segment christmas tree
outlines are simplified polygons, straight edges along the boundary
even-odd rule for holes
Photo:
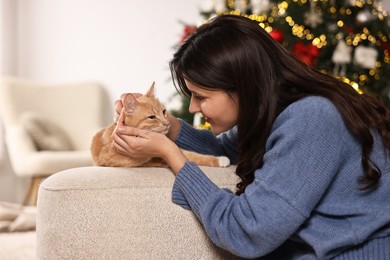
[[[380,1],[371,0],[246,0],[203,0],[200,12],[206,20],[216,15],[227,14],[233,14],[246,16],[256,21],[275,39],[304,62],[326,73],[340,78],[348,83],[359,92],[377,96],[381,98],[386,105],[390,108],[390,19]]]
[[[380,1],[368,0],[288,0],[281,1],[272,0],[206,0],[202,2],[201,13],[206,20],[212,16],[229,13],[246,16],[258,22],[275,39],[305,62],[324,72],[341,78],[359,91],[369,94],[379,96],[388,107],[390,104],[390,20]]]

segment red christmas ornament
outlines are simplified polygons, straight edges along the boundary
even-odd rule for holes
[[[381,44],[381,48],[385,51],[386,49],[390,54],[390,44],[386,42],[382,42]]]
[[[184,28],[183,32],[183,36],[182,34],[180,41],[180,44],[184,43],[184,42],[197,28],[196,26],[188,25],[187,24]]]
[[[294,46],[293,51],[294,54],[302,61],[309,65],[314,66],[316,62],[316,58],[318,57],[320,52],[318,48],[312,44],[305,45],[305,44],[301,42],[297,42]]]
[[[270,36],[278,42],[281,43],[283,41],[284,37],[283,32],[277,29],[273,29],[269,34],[270,34]]]
[[[349,26],[350,25],[346,25],[345,24],[344,29],[347,33],[348,34],[354,34],[354,30],[353,27]]]

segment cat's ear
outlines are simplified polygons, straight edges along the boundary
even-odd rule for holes
[[[147,97],[154,97],[155,95],[155,89],[154,91],[155,87],[155,82],[153,82],[146,94]]]
[[[127,113],[132,113],[134,112],[138,102],[136,98],[133,94],[129,93],[127,93],[123,98],[122,103],[124,108]]]

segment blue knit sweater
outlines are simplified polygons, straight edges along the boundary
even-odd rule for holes
[[[177,176],[173,187],[172,196],[173,202],[192,210],[202,223],[208,235],[215,244],[241,257],[253,258],[267,256],[273,259],[390,259],[390,155],[385,151],[379,136],[375,134],[372,158],[382,173],[379,186],[373,191],[360,191],[357,179],[364,175],[361,163],[361,146],[346,127],[337,109],[329,100],[319,97],[308,97],[292,104],[281,113],[276,120],[266,144],[263,166],[255,171],[255,179],[240,197],[225,189],[221,189],[211,182],[198,166],[190,162],[186,163]],[[234,128],[216,137],[207,131],[194,129],[182,121],[182,128],[176,142],[182,148],[209,154],[229,156],[233,164],[237,162],[237,129]]]

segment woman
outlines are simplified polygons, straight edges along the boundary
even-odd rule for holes
[[[176,88],[191,97],[190,112],[201,112],[210,124],[214,135],[207,131],[194,129],[184,122],[169,116],[172,127],[167,137],[156,133],[143,133],[137,129],[123,126],[120,121],[113,137],[116,148],[122,153],[132,156],[151,155],[164,158],[176,176],[172,196],[174,202],[193,211],[202,223],[208,235],[215,244],[239,256],[251,258],[267,256],[273,259],[390,259],[390,113],[377,99],[364,95],[360,95],[351,87],[304,64],[290,54],[270,37],[258,24],[247,18],[239,16],[223,15],[198,28],[176,52],[170,66]],[[228,156],[233,164],[237,164],[236,172],[241,177],[236,194],[219,188],[208,179],[198,166],[187,160],[178,147],[203,153]],[[118,102],[117,109],[122,108]]]

